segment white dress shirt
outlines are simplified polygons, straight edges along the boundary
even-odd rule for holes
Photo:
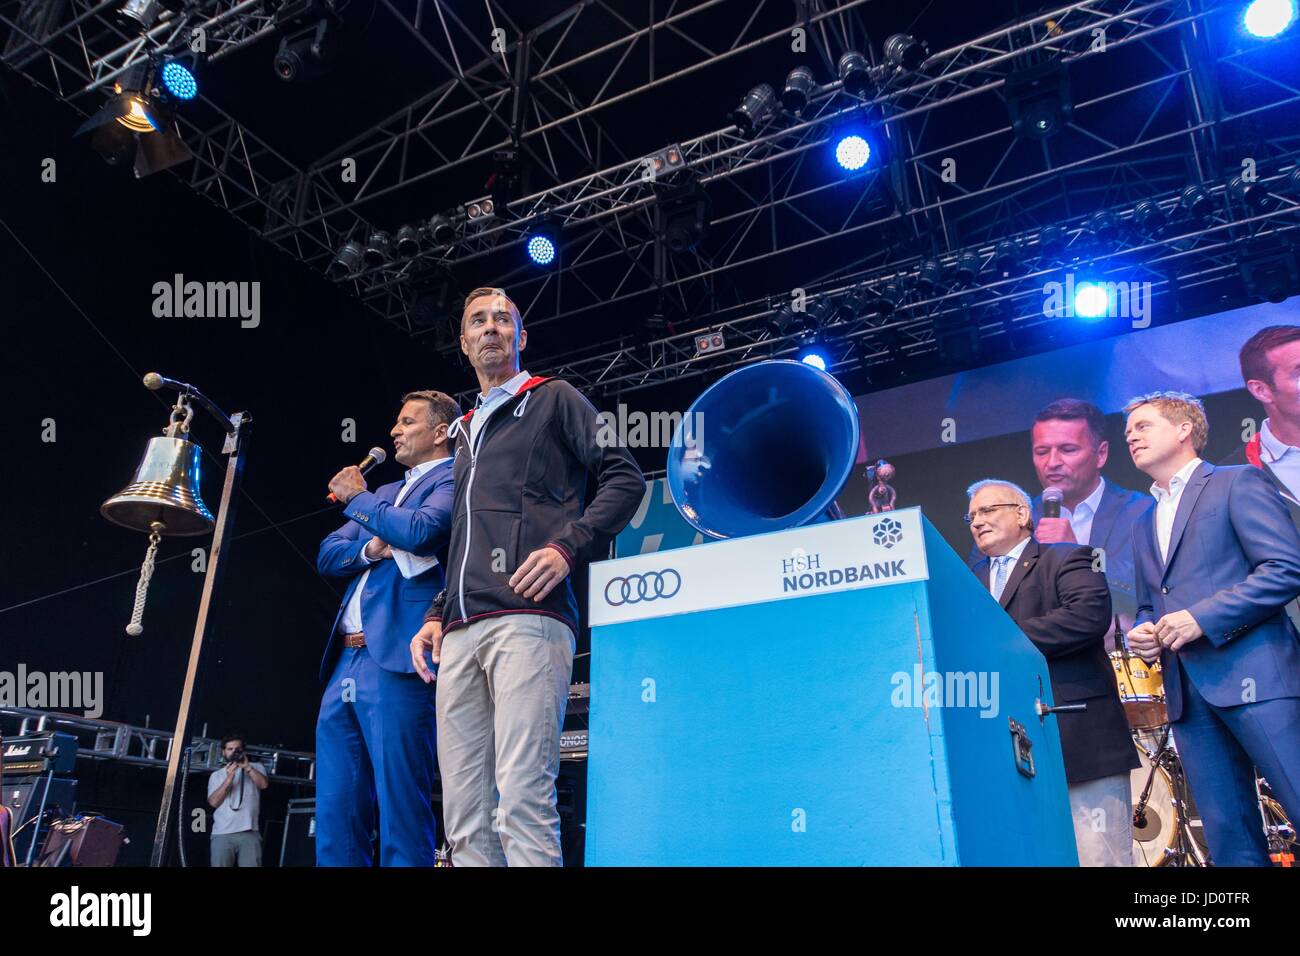
[[[1004,574],[1003,590],[1009,580],[1018,560],[1030,541],[1030,537],[1026,537],[1003,556],[990,556],[989,590],[994,599],[999,601],[1001,596],[996,587],[998,566],[999,562],[1005,563],[1006,570]]]
[[[1163,489],[1156,483],[1151,484],[1150,492],[1156,501],[1155,523],[1158,543],[1162,560],[1167,564],[1173,524],[1181,496],[1191,475],[1203,461],[1197,457],[1185,465],[1170,479],[1168,492]]]
[[[1062,508],[1063,516],[1069,520],[1077,544],[1085,545],[1090,543],[1090,535],[1094,517],[1098,508],[1105,489],[1105,478],[1100,478],[1097,486],[1091,494],[1077,505],[1073,510]]]
[[[1300,448],[1283,443],[1272,431],[1269,420],[1265,419],[1260,431],[1261,447],[1261,458],[1293,497],[1300,499]]]
[[[363,573],[340,619],[339,631],[344,634],[355,633],[363,631],[361,613],[361,598],[369,573],[369,568]],[[392,547],[393,559],[404,578],[411,578],[428,570],[438,563],[434,556],[417,556]],[[399,505],[415,482],[434,467],[450,459],[445,457],[424,462],[413,467],[405,472],[405,480],[394,501],[394,506]],[[376,563],[366,553],[363,547],[360,558],[368,564]]]
[[[531,377],[527,371],[521,371],[505,383],[491,387],[486,394],[479,394],[474,412],[470,419],[470,443],[472,447],[478,433],[494,411],[506,400],[517,394],[519,390]]]

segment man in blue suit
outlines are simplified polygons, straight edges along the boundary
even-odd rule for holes
[[[1174,737],[1200,811],[1212,857],[1218,866],[1270,865],[1254,785],[1253,763],[1293,820],[1300,811],[1300,638],[1285,612],[1285,605],[1300,594],[1300,538],[1277,491],[1259,470],[1248,466],[1215,466],[1200,460],[1208,438],[1208,424],[1200,401],[1181,392],[1156,392],[1133,399],[1126,407],[1126,438],[1135,466],[1153,478],[1152,493],[1157,502],[1134,534],[1139,623],[1128,634],[1129,647],[1149,662],[1160,658]]]
[[[435,824],[431,801],[435,768],[435,689],[415,675],[409,648],[409,636],[420,628],[429,602],[444,588],[453,496],[453,451],[446,438],[449,425],[461,415],[457,402],[441,392],[421,391],[407,393],[392,433],[395,459],[408,467],[404,479],[369,491],[358,467],[343,468],[330,482],[330,489],[344,505],[345,524],[323,540],[317,560],[320,573],[349,580],[319,672],[325,685],[317,726],[317,865],[322,866],[371,866],[371,839],[378,813],[380,860],[383,866],[433,866],[435,861]]]
[[[1105,415],[1096,405],[1076,398],[1062,398],[1048,404],[1036,413],[1030,436],[1032,462],[1041,488],[1057,487],[1062,493],[1060,517],[1044,518],[1041,493],[1030,500],[1035,539],[1042,543],[1065,543],[1088,546],[1105,561],[1097,566],[1104,571],[1110,591],[1113,611],[1128,629],[1134,622],[1136,608],[1133,565],[1133,528],[1153,501],[1148,495],[1127,489],[1101,476],[1109,455]],[[969,562],[973,567],[983,557],[978,548],[971,551]]]
[[[1095,405],[1079,399],[1065,398],[1052,402],[1037,413],[1031,433],[1031,452],[1038,481],[1043,488],[1056,487],[1062,491],[1061,517],[1044,518],[1042,494],[1032,499],[1035,538],[1041,543],[1074,543],[1091,547],[1095,554],[1104,553],[1104,569],[1112,599],[1113,613],[1119,616],[1127,627],[1133,624],[1136,607],[1134,588],[1133,528],[1153,503],[1149,496],[1122,487],[1100,475],[1109,455],[1104,413]]]

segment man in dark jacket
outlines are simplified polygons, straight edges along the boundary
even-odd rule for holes
[[[1089,866],[1132,866],[1132,844],[1130,770],[1140,766],[1103,642],[1111,620],[1111,602],[1105,576],[1094,569],[1092,548],[1070,544],[1041,544],[1034,539],[1030,503],[1025,491],[1007,481],[987,480],[971,485],[968,518],[975,544],[986,557],[972,568],[1002,607],[1046,658],[1055,705],[1085,703],[1087,711],[1057,715],[1080,865]]]
[[[525,865],[562,865],[555,787],[559,766],[559,744],[579,623],[572,579],[591,560],[606,557],[611,540],[631,519],[644,493],[644,478],[627,450],[599,441],[596,409],[569,384],[520,372],[519,355],[528,341],[518,309],[502,289],[484,288],[470,293],[463,312],[461,346],[478,376],[481,391],[475,408],[456,423],[455,497],[446,589],[432,604],[424,626],[411,641],[412,664],[427,682],[437,680],[438,757],[442,783],[444,824],[454,866]],[[597,483],[591,502],[583,504],[589,473]],[[438,667],[436,676],[423,662],[426,649]]]

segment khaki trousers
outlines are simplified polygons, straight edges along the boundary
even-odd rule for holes
[[[438,673],[436,701],[438,761],[442,785],[444,825],[453,866],[562,866],[555,782],[559,771],[561,734],[576,643],[570,627],[555,617],[521,613],[491,616],[445,634]]]

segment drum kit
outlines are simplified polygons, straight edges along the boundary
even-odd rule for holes
[[[1133,862],[1135,866],[1204,866],[1210,864],[1210,856],[1169,724],[1160,662],[1150,664],[1120,647],[1109,654],[1119,693],[1141,764],[1131,775],[1133,818]],[[1276,865],[1293,866],[1298,836],[1280,804],[1272,797],[1263,778],[1256,778],[1262,824],[1268,839],[1270,855]]]

